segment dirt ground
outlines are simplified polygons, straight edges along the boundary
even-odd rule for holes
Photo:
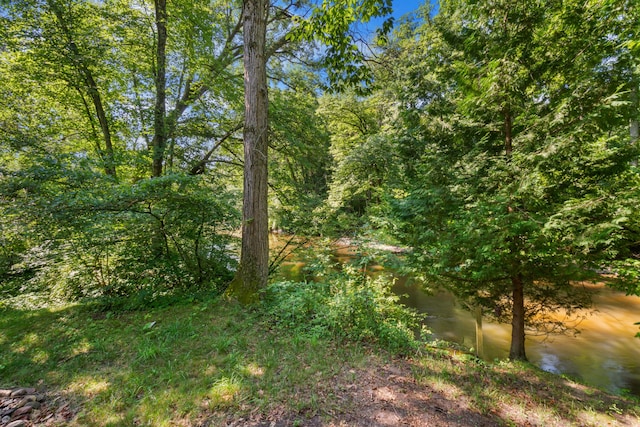
[[[451,400],[442,393],[416,383],[406,366],[391,366],[387,365],[376,371],[371,370],[361,373],[358,383],[347,387],[342,391],[344,398],[351,399],[353,412],[348,414],[338,414],[336,421],[329,422],[328,426],[347,426],[370,427],[395,426],[429,427],[450,426],[494,426],[501,425],[500,421],[472,411],[464,400]]]
[[[514,397],[515,405],[508,399],[498,399],[495,406],[481,412],[478,408],[477,395],[475,404],[466,394],[455,391],[456,387],[432,386],[418,383],[413,373],[418,367],[410,360],[401,359],[379,364],[374,363],[366,369],[354,370],[348,368],[336,376],[330,384],[325,384],[316,391],[323,395],[329,394],[337,403],[324,408],[322,414],[291,414],[284,408],[275,410],[268,414],[258,414],[240,419],[233,417],[222,420],[203,422],[199,427],[390,427],[480,427],[499,426],[538,427],[595,426],[621,426],[640,427],[640,419],[637,415],[637,405],[626,406],[622,399],[576,383],[563,384],[561,380],[549,383],[541,382],[535,373],[514,378],[500,392]],[[487,383],[487,377],[478,377],[479,384]],[[462,389],[467,388],[468,384],[458,384]],[[568,408],[582,408],[576,412]],[[601,408],[614,408],[613,412]]]
[[[554,376],[544,376],[529,368],[514,372],[493,367],[468,370],[470,361],[464,362],[449,356],[442,356],[445,365],[452,369],[459,368],[456,374],[451,373],[444,382],[437,379],[445,373],[439,371],[435,377],[426,378],[419,374],[425,370],[419,361],[399,358],[384,361],[378,358],[371,358],[371,363],[365,367],[357,368],[346,366],[339,368],[330,380],[321,382],[312,390],[300,390],[299,401],[306,401],[310,394],[318,396],[319,404],[315,408],[295,412],[296,402],[288,402],[273,406],[266,414],[258,408],[203,414],[201,420],[186,419],[178,425],[193,427],[459,427],[516,426],[525,427],[640,426],[640,405],[637,400],[623,398]],[[0,421],[0,427],[19,422],[15,427],[80,425],[72,422],[80,409],[54,393],[36,395],[37,408],[18,417],[12,416]],[[26,396],[7,397],[0,399],[0,409],[13,412],[15,403]]]
[[[327,386],[341,402],[337,407],[349,409],[337,412],[330,410],[325,414],[306,418],[276,411],[266,416],[262,415],[241,419],[227,419],[224,427],[288,427],[292,426],[309,427],[376,427],[399,426],[424,427],[459,426],[471,427],[500,426],[505,424],[499,418],[486,416],[470,409],[468,403],[464,400],[447,398],[444,394],[416,383],[410,371],[410,365],[406,363],[399,366],[397,364],[371,367],[357,372],[350,370],[337,378],[334,384]],[[211,427],[219,425],[211,420],[201,426]],[[346,377],[356,377],[357,381],[344,381]]]

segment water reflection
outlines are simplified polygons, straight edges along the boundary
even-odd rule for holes
[[[565,371],[561,365],[560,359],[554,354],[541,352],[540,368],[548,372],[559,374]]]
[[[633,323],[640,321],[640,297],[628,296],[601,285],[591,287],[595,309],[578,325],[579,335],[527,336],[526,349],[529,360],[544,370],[582,380],[589,384],[615,392],[626,391],[640,397],[640,339],[633,337],[639,328]],[[471,313],[464,310],[457,304],[454,295],[444,291],[428,294],[422,290],[421,286],[398,276],[394,289],[397,294],[404,295],[402,302],[427,314],[425,323],[437,338],[459,343],[470,348],[475,345],[475,321]],[[508,358],[511,330],[509,325],[490,322],[485,319],[483,323],[484,339],[484,356],[486,360],[503,359]],[[300,279],[305,264],[289,259],[284,266],[287,278]],[[344,262],[354,256],[347,249],[341,248],[335,252],[336,259]]]
[[[578,327],[581,332],[577,335],[558,335],[542,337],[535,336],[527,337],[526,349],[529,360],[544,370],[582,380],[590,384],[615,392],[625,390],[640,397],[640,339],[634,338],[637,327],[633,324],[640,319],[640,298],[619,293],[603,286],[593,288],[595,311],[587,316]],[[472,347],[475,343],[475,324],[472,314],[459,307],[450,293],[441,291],[431,295],[424,293],[419,286],[397,283],[395,291],[408,296],[402,302],[428,314],[426,324],[436,337]],[[507,358],[510,341],[510,325],[493,323],[485,320],[483,324],[485,359],[489,360]]]

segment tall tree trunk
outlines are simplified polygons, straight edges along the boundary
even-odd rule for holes
[[[89,93],[95,108],[105,144],[105,153],[104,157],[105,167],[105,173],[116,178],[116,171],[114,153],[109,125],[105,111],[103,107],[101,97],[91,73],[88,73],[87,78],[87,82],[90,87],[89,89]]]
[[[162,175],[163,169],[164,153],[167,141],[165,124],[166,116],[166,57],[167,27],[166,0],[154,0],[157,34],[156,59],[156,72],[155,76],[156,98],[154,113],[154,136],[152,142],[153,155],[152,172],[152,177],[158,177]]]
[[[512,287],[512,298],[513,302],[512,313],[512,330],[511,343],[509,357],[512,360],[526,360],[525,345],[525,319],[524,296],[524,284],[522,275],[518,274],[511,277]]]
[[[99,155],[104,163],[105,173],[116,178],[115,156],[114,152],[109,124],[97,83],[92,72],[87,66],[64,16],[58,4],[54,1],[49,1],[49,6],[55,15],[59,26],[67,40],[67,46],[72,56],[72,62],[78,73],[84,81],[84,87],[92,101],[100,127],[105,145],[104,154],[98,146]]]
[[[504,121],[505,143],[505,154],[509,163],[512,157],[513,149],[513,129],[512,116],[510,111],[507,107],[504,112]]]
[[[630,142],[632,146],[638,144],[640,133],[639,119],[640,113],[638,91],[638,84],[634,82],[631,91],[632,118],[630,120]],[[635,167],[639,164],[636,158],[632,163]]]
[[[244,65],[245,95],[244,150],[244,189],[241,256],[237,274],[230,287],[230,292],[244,303],[250,303],[258,300],[259,296],[258,291],[266,286],[269,268],[267,185],[268,172],[267,167],[268,131],[268,96],[265,53],[267,18],[269,0],[244,0],[243,7]]]
[[[512,312],[512,330],[511,343],[509,357],[512,360],[526,360],[525,345],[525,319],[524,296],[524,285],[521,272],[520,274],[517,267],[512,274],[511,278],[512,286],[512,299],[513,303]],[[508,162],[510,162],[513,154],[513,125],[512,116],[510,111],[507,107],[504,112],[505,152]],[[514,254],[518,249],[517,244],[518,236],[511,236],[511,250]],[[509,214],[513,214],[514,208],[510,204],[507,208]]]
[[[155,83],[156,95],[154,111],[154,134],[151,145],[152,151],[152,178],[161,177],[163,173],[164,158],[167,140],[166,117],[166,59],[167,25],[166,0],[154,0],[157,37],[156,46],[156,56]],[[153,258],[158,258],[169,252],[168,246],[164,232],[164,226],[160,220],[151,232],[151,249]]]

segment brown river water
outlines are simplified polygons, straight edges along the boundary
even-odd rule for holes
[[[633,323],[640,321],[640,297],[627,296],[604,286],[593,287],[593,308],[577,327],[580,333],[576,335],[527,336],[526,350],[529,361],[547,371],[579,379],[589,384],[618,393],[625,391],[640,397],[640,339],[634,337],[639,327]],[[400,278],[393,289],[398,293],[408,296],[402,300],[405,304],[427,314],[426,325],[437,338],[459,343],[470,348],[475,346],[475,320],[472,314],[459,307],[453,294],[443,291],[430,295],[420,289],[420,285],[405,286]],[[508,357],[511,329],[510,325],[490,322],[485,319],[483,323],[484,360],[504,359]]]
[[[593,308],[583,313],[587,315],[578,325],[579,334],[538,336],[528,336],[526,340],[526,350],[529,361],[546,371],[578,379],[586,383],[617,393],[627,393],[640,396],[640,338],[634,338],[639,326],[633,324],[640,321],[640,297],[626,295],[602,285],[594,285],[589,288],[593,294]],[[436,338],[459,343],[469,348],[475,347],[475,319],[473,315],[460,307],[453,295],[445,290],[430,294],[424,291],[420,285],[397,275],[394,289],[402,298],[404,304],[426,314],[425,324]],[[483,323],[484,359],[489,361],[508,358],[511,329],[509,324],[494,323],[484,319]],[[284,276],[295,280],[304,264],[289,257],[282,267]],[[352,255],[350,248],[338,247],[335,252],[335,259],[344,262],[349,261]]]

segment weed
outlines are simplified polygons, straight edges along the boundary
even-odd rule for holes
[[[227,407],[231,405],[233,401],[240,393],[242,389],[242,382],[235,374],[230,376],[221,378],[216,380],[211,387],[207,396],[211,399],[210,405],[215,408]]]
[[[611,415],[616,414],[621,415],[623,414],[623,410],[617,406],[617,405],[615,402],[611,404],[608,409],[608,413]]]
[[[231,348],[234,343],[234,339],[232,337],[228,336],[221,336],[216,338],[213,342],[213,348],[219,353],[223,354],[228,352],[229,348]]]

